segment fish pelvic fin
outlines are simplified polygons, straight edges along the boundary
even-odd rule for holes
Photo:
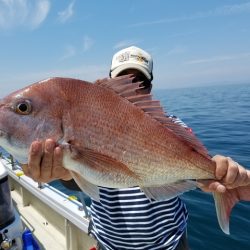
[[[149,199],[158,201],[170,199],[182,194],[183,193],[192,190],[196,189],[197,184],[196,181],[190,180],[183,180],[173,183],[171,183],[167,185],[156,187],[140,187],[141,189]]]
[[[70,173],[73,178],[81,190],[94,200],[99,202],[100,200],[99,194],[99,190],[98,186],[95,185],[89,182],[85,179],[79,174],[73,171],[70,171]]]
[[[229,220],[232,209],[234,206],[239,200],[239,198],[237,194],[237,188],[235,189],[228,190],[224,193],[218,193],[214,192],[213,194],[215,205],[218,222],[222,231],[226,234],[230,234],[229,225]]]

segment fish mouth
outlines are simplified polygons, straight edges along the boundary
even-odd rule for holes
[[[10,135],[4,131],[0,129],[0,147],[1,147],[6,150],[9,154],[13,155],[13,156],[19,163],[26,164],[28,161],[28,148],[26,147],[21,143],[17,141],[11,139]]]
[[[4,131],[0,129],[0,137],[2,137],[6,138],[7,137],[7,133]]]

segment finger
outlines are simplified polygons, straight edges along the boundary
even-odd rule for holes
[[[44,147],[44,152],[41,164],[41,181],[43,182],[47,182],[51,181],[51,176],[53,165],[53,157],[55,145],[55,141],[51,139],[47,139],[45,142]]]
[[[32,176],[30,172],[28,164],[21,164],[22,168],[23,171],[25,175],[31,177]]]
[[[60,178],[63,174],[63,177],[65,173],[64,169],[65,170],[62,165],[63,165],[62,160],[63,157],[61,148],[58,145],[56,148],[55,146],[54,152],[53,165],[52,172],[51,176],[56,179]]]
[[[250,185],[250,170],[247,170],[247,177],[245,185]]]
[[[250,170],[248,170],[240,165],[240,168],[241,166],[244,170],[246,174],[245,176],[245,180],[243,181],[241,185],[244,186],[249,185],[250,183]]]
[[[42,157],[43,149],[43,147],[42,142],[36,141],[34,141],[31,145],[29,153],[28,166],[28,170],[30,173],[32,178],[36,181],[38,181],[40,177],[40,165]]]
[[[64,176],[63,176],[59,179],[65,180],[63,181],[67,181],[72,180],[73,176],[72,178],[70,171],[66,169],[65,168],[65,172]]]
[[[243,186],[247,184],[248,182],[248,177],[247,170],[241,166],[239,164],[238,167],[238,173],[233,183],[225,186],[230,189],[240,186]]]
[[[60,147],[56,147],[54,151],[53,166],[54,166],[53,169],[52,177],[56,179],[62,179],[66,181],[72,179],[72,177],[69,170],[63,167],[63,153],[61,148]]]
[[[199,188],[200,188],[205,192],[211,192],[224,193],[226,191],[226,187],[219,182],[218,181],[208,180],[199,180],[197,183]]]
[[[214,182],[210,184],[209,187],[209,188],[212,192],[223,193],[226,191],[226,187],[219,182]]]
[[[239,167],[238,163],[237,163],[230,158],[228,156],[228,170],[226,175],[222,180],[223,184],[228,185],[233,184],[236,179],[239,172]]]
[[[216,164],[215,175],[216,179],[220,180],[226,176],[228,169],[228,159],[226,157],[218,155],[215,156],[211,159],[216,162]]]

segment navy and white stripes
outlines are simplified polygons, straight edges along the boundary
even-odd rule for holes
[[[178,243],[179,239],[185,231],[186,227],[187,213],[185,206],[178,197],[169,200],[158,202],[149,200],[141,191],[139,187],[133,187],[135,188],[118,189],[100,188],[100,202],[92,201],[91,209],[93,222],[93,227],[92,232],[100,243],[101,242],[106,248],[111,250],[118,249],[130,250],[135,249],[151,250],[158,249],[174,249]]]
[[[91,208],[93,227],[91,232],[102,245],[108,250],[171,250],[175,249],[178,244],[179,240],[186,231],[188,213],[186,207],[179,197],[177,197],[163,201],[150,201],[138,187],[119,189],[104,188],[100,187],[100,202],[92,201]],[[181,120],[174,116],[170,116],[173,120],[173,122],[177,123],[184,127],[188,128]]]

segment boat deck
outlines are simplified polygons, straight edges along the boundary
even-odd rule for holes
[[[24,227],[29,228],[38,242],[41,249],[50,250],[81,250],[89,249],[96,244],[95,243],[94,239],[88,236],[87,232],[89,221],[82,207],[82,204],[76,200],[71,200],[70,197],[47,184],[43,184],[42,187],[28,177],[22,174],[21,169],[12,170],[11,164],[4,159],[0,159],[0,164],[4,165],[7,168],[9,176],[9,182],[11,190],[11,195],[15,206],[21,217]]]

